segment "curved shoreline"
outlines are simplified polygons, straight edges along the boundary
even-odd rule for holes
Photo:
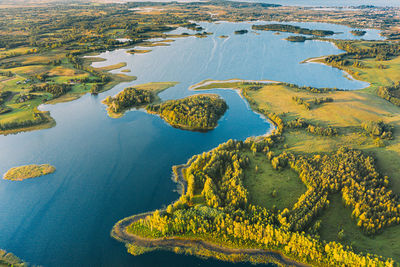
[[[358,79],[355,77],[353,75],[343,68],[339,66],[333,66],[323,61],[326,58],[330,56],[331,55],[327,55],[323,56],[315,57],[308,58],[300,62],[300,64],[310,63],[319,64],[330,67],[335,68],[342,71],[348,79],[355,81],[357,81],[367,84],[364,88],[352,90],[352,91],[363,90],[370,88],[373,85],[369,82],[364,80]],[[336,44],[334,41],[327,39],[318,39],[318,41],[323,41],[331,43],[334,46],[338,49],[341,50]],[[346,52],[347,51],[343,52],[346,53]]]
[[[304,267],[309,265],[296,261],[284,255],[278,251],[260,249],[244,248],[236,248],[226,247],[219,244],[200,239],[184,238],[185,237],[151,238],[143,237],[128,232],[127,229],[131,224],[145,218],[155,212],[151,211],[127,217],[117,222],[112,229],[110,235],[115,239],[126,244],[134,244],[140,247],[152,249],[171,250],[175,248],[190,249],[190,248],[199,249],[203,249],[222,254],[226,256],[240,255],[253,256],[263,256],[268,262],[286,266],[293,266]],[[174,171],[173,180],[182,186],[182,190],[180,194],[183,195],[186,189],[187,185],[186,181],[184,180],[182,170],[187,167],[187,164],[174,166]],[[166,211],[163,209],[159,211]],[[249,261],[249,259],[243,261]]]
[[[371,83],[367,81],[359,79],[358,79],[346,70],[345,69],[338,66],[334,66],[330,65],[323,61],[324,59],[328,57],[329,56],[321,56],[319,57],[309,58],[302,61],[299,63],[302,64],[308,63],[315,64],[319,64],[330,67],[335,68],[341,71],[345,74],[346,78],[353,81],[356,81],[367,84],[366,85],[366,86],[362,88],[352,90],[350,91],[364,90],[371,87]],[[351,89],[342,89],[345,90],[349,90]],[[333,44],[335,43],[330,42]]]
[[[191,86],[190,86],[188,90],[194,91],[199,90],[228,90],[235,91],[239,96],[245,103],[247,108],[256,114],[260,116],[263,120],[267,121],[270,125],[271,126],[265,134],[259,135],[255,137],[265,137],[273,133],[273,132],[276,128],[276,126],[274,122],[273,122],[267,117],[263,114],[257,110],[252,108],[250,104],[246,98],[242,93],[242,89],[240,89],[232,87],[221,88],[201,89],[196,89],[202,86],[206,86],[211,84],[226,83],[232,83],[243,82],[256,83],[258,82],[263,84],[276,83],[282,83],[278,81],[268,80],[259,80],[261,81],[253,80],[229,79],[231,80],[205,80]]]

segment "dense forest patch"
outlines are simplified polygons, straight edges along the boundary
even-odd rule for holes
[[[146,106],[147,112],[158,114],[170,124],[175,127],[191,130],[210,130],[216,127],[219,119],[225,112],[228,107],[227,106],[224,100],[215,95],[194,95],[183,99],[171,100],[159,104]]]
[[[55,172],[55,167],[52,166],[48,164],[44,164],[40,165],[32,164],[33,165],[28,165],[17,167],[12,168],[5,173],[2,179],[17,181],[25,180],[26,179],[38,177],[49,174]]]
[[[142,84],[134,87],[130,87],[126,88],[115,96],[114,97],[110,96],[103,100],[103,104],[107,105],[108,114],[113,117],[118,117],[122,116],[125,111],[131,108],[136,107],[143,107],[149,104],[159,100],[157,94],[160,92],[177,84],[176,82],[154,82],[152,83]]]
[[[318,36],[323,37],[335,34],[333,31],[327,30],[313,30],[296,26],[285,24],[264,24],[262,25],[253,25],[252,28],[254,30],[272,31],[283,32],[287,32],[299,34],[310,35]]]
[[[349,247],[344,247],[338,243],[320,241],[311,235],[305,235],[300,231],[305,230],[315,234],[319,227],[312,224],[313,220],[325,209],[329,206],[328,195],[343,186],[355,186],[344,181],[326,180],[315,174],[325,173],[329,176],[329,172],[319,172],[319,168],[328,168],[332,171],[338,169],[336,165],[344,165],[342,170],[349,175],[362,175],[361,180],[366,179],[374,183],[374,177],[379,176],[375,171],[370,159],[355,151],[342,149],[331,155],[308,157],[297,157],[292,154],[284,153],[274,156],[265,155],[277,169],[290,167],[298,173],[308,189],[291,208],[277,211],[266,209],[249,203],[249,194],[244,185],[245,169],[249,168],[250,158],[245,154],[251,151],[270,151],[279,136],[271,136],[257,141],[249,139],[244,142],[230,140],[209,152],[192,157],[182,171],[183,176],[187,183],[186,191],[176,202],[168,206],[166,210],[157,211],[131,224],[127,229],[131,234],[153,238],[177,236],[183,238],[200,238],[213,242],[225,244],[230,247],[257,247],[281,251],[286,255],[308,263],[324,263],[330,265],[356,265],[363,261],[365,265],[384,264],[385,259],[373,256],[354,253]],[[355,209],[363,207],[367,209],[375,207],[373,203],[368,201]],[[352,194],[351,191],[344,190],[343,197],[348,197]],[[377,187],[371,184],[372,188],[378,193],[383,185]],[[365,227],[359,224],[363,229],[368,231],[373,228]],[[321,190],[314,190],[315,186],[325,188]],[[360,166],[360,168],[350,168],[350,166]],[[334,257],[338,253],[342,257]],[[368,168],[367,173],[362,168]]]

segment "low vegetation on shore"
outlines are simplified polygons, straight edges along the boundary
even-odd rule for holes
[[[219,97],[220,96],[208,94],[209,95],[197,95],[191,96],[181,99],[165,101],[165,102],[159,104],[146,106],[146,110],[150,113],[158,114],[159,115],[170,124],[175,127],[183,129],[201,131],[205,131],[213,129],[217,126],[218,121],[228,108],[224,100]]]
[[[13,254],[1,249],[0,250],[0,266],[9,267],[24,267],[29,266]]]
[[[28,165],[17,167],[12,168],[5,173],[3,177],[3,179],[15,181],[21,181],[26,179],[38,177],[49,174],[55,172],[56,168],[48,164],[43,164],[39,165],[33,164],[32,165]]]

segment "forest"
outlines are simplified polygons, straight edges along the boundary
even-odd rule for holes
[[[349,32],[351,32],[351,34],[353,34],[355,36],[364,36],[366,33],[366,31],[362,30],[353,30]]]
[[[306,37],[302,36],[290,36],[284,39],[291,42],[304,42],[308,39]]]
[[[325,62],[335,66],[345,66],[351,63],[348,59],[357,59],[374,58],[378,61],[383,61],[388,60],[393,57],[400,55],[400,44],[397,42],[376,42],[365,46],[357,45],[360,43],[358,41],[346,40],[335,40],[334,43],[338,48],[346,51],[347,52],[339,55],[332,55],[324,58]]]
[[[248,30],[244,30],[246,29],[242,30],[236,30],[234,33],[238,35],[244,34],[248,33]]]
[[[388,181],[376,172],[372,158],[364,156],[361,152],[342,148],[330,155],[316,155],[312,157],[297,156],[285,152],[276,156],[268,156],[268,152],[263,155],[270,158],[277,168],[293,168],[299,175],[301,180],[306,184],[308,189],[291,209],[271,211],[249,203],[247,189],[243,186],[244,171],[249,165],[249,158],[243,154],[247,151],[269,151],[279,136],[273,135],[256,142],[251,138],[244,142],[231,140],[208,152],[192,157],[182,171],[188,187],[179,199],[164,210],[158,210],[152,214],[130,225],[127,230],[132,234],[154,238],[165,237],[201,238],[207,240],[215,240],[228,246],[255,247],[272,250],[278,250],[290,257],[311,264],[315,263],[336,266],[355,266],[359,264],[367,266],[390,266],[393,262],[377,256],[357,254],[349,247],[345,247],[339,243],[322,241],[304,232],[311,226],[314,220],[329,204],[328,195],[340,191],[346,204],[354,209],[353,215],[359,227],[369,234],[377,233],[390,225],[399,223],[399,199],[386,189]]]
[[[226,111],[228,107],[224,100],[215,95],[194,95],[186,98],[175,100],[171,100],[158,104],[150,105],[145,108],[150,113],[158,114],[170,124],[173,126],[185,129],[204,131],[214,129],[217,125],[218,121]]]
[[[71,90],[71,85],[67,84],[54,84],[46,83],[46,84],[38,86],[36,85],[32,85],[30,92],[39,92],[44,91],[53,95],[53,98],[56,98],[61,96],[65,94]],[[25,99],[24,103],[26,101]]]
[[[399,95],[400,89],[400,82],[397,82],[390,86],[381,86],[379,87],[377,92],[378,96],[379,96],[385,99],[393,104],[397,106],[400,106],[400,93]]]
[[[108,109],[114,113],[120,113],[125,110],[130,108],[135,107],[146,105],[154,101],[156,97],[150,90],[137,89],[133,87],[129,87],[131,88],[126,88],[114,97],[109,96],[102,102],[108,106]]]

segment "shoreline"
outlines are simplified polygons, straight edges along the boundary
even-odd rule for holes
[[[125,82],[133,81],[137,79],[137,77],[119,73],[112,73],[109,71],[121,69],[127,65],[126,62],[122,62],[115,64],[107,65],[100,67],[93,67],[92,64],[96,62],[103,62],[108,60],[105,58],[101,57],[101,51],[94,51],[81,55],[81,58],[85,60],[87,65],[92,67],[100,71],[111,75],[112,77],[111,81],[104,85],[99,92],[100,93],[110,90],[120,83]],[[115,50],[122,49],[129,53],[129,51],[133,50],[137,47],[142,48],[162,45],[161,46],[169,45],[170,42],[175,42],[174,38],[178,38],[178,36],[168,36],[168,35],[160,40],[151,41],[151,39],[143,41],[137,44],[113,49]],[[32,131],[53,128],[56,124],[56,123],[49,113],[50,122],[22,128],[17,128],[4,131],[0,131],[0,135],[15,134],[22,132]],[[367,84],[365,87],[357,90],[364,90],[369,88],[373,85],[366,81],[357,79],[347,71],[342,68],[317,61],[328,56],[322,56],[315,58],[309,58],[300,62],[300,64],[307,63],[317,63],[336,68],[344,72],[346,77],[351,80],[362,82]],[[55,104],[73,101],[78,99],[89,92],[83,92],[85,93],[73,94],[68,93],[58,98],[49,100],[46,104]],[[227,80],[215,81],[211,83],[255,82],[262,83],[279,83],[279,81],[269,80],[255,80],[233,79]],[[189,90],[196,90],[197,87],[206,86],[210,81],[207,80],[191,86],[190,85]],[[119,118],[123,116],[125,111],[121,114],[114,114],[111,118]],[[257,20],[254,22],[274,22],[274,20]],[[187,130],[191,130],[180,126],[176,124],[176,128]],[[344,25],[350,28],[352,27],[348,25],[339,23],[333,23],[331,24]],[[327,41],[335,45],[335,43],[330,40],[319,39],[322,41]],[[224,21],[215,21],[214,23],[225,22],[233,22],[228,20]],[[150,52],[153,50],[138,50],[140,55],[141,51]],[[189,37],[194,35],[183,36],[179,34],[179,37]],[[253,21],[242,21],[248,23],[253,23]],[[294,20],[286,23],[299,22]],[[308,23],[308,21],[299,21],[301,22]],[[209,131],[215,128],[204,130]],[[376,29],[374,28],[366,28],[369,29]],[[136,50],[135,54],[138,53]]]
[[[206,80],[196,84],[189,87],[189,90],[193,91],[200,90],[231,90],[236,92],[239,96],[245,103],[247,108],[256,114],[260,116],[260,118],[261,118],[269,123],[271,127],[270,128],[266,133],[262,135],[254,136],[255,137],[266,137],[270,135],[276,130],[276,126],[275,123],[263,114],[257,110],[252,108],[250,103],[247,99],[242,93],[242,89],[234,88],[233,87],[227,88],[222,88],[200,89],[196,89],[203,86],[205,86],[216,83],[216,84],[221,83],[231,83],[233,84],[239,82],[246,82],[255,83],[259,82],[263,84],[276,83],[282,83],[278,81],[268,80],[259,80],[261,81],[253,80],[252,80],[230,79],[232,80]]]
[[[235,248],[224,246],[220,244],[208,241],[205,241],[199,238],[172,237],[154,238],[148,238],[133,234],[128,232],[127,229],[131,224],[152,214],[156,211],[151,211],[130,216],[122,219],[115,224],[112,229],[110,235],[115,239],[127,245],[132,244],[145,248],[153,250],[165,250],[174,252],[176,248],[185,249],[195,249],[194,256],[200,256],[202,255],[195,252],[203,249],[226,256],[248,256],[243,260],[238,260],[241,262],[253,262],[257,263],[257,258],[251,258],[254,257],[264,257],[262,262],[258,263],[274,263],[279,265],[304,267],[309,265],[296,261],[284,255],[279,251],[250,248]],[[183,177],[182,170],[188,166],[187,164],[173,166],[173,173],[172,180],[182,187],[181,190],[180,195],[184,195],[187,185],[187,184]],[[161,213],[166,209],[160,209]]]
[[[56,126],[56,121],[50,116],[50,112],[48,111],[43,111],[39,109],[40,105],[38,107],[38,109],[48,120],[48,122],[43,123],[26,127],[19,128],[6,130],[0,130],[0,135],[6,136],[10,134],[16,134],[26,132],[34,131],[39,130],[43,130],[52,128]]]
[[[245,82],[252,83],[259,83],[263,84],[274,83],[280,83],[282,82],[271,80],[251,80],[239,79],[233,78],[235,79],[221,80],[209,80],[211,79],[204,80],[189,87],[188,90],[193,91],[197,90],[197,88],[204,86],[206,86],[211,84],[215,84],[234,83],[242,82],[245,83]],[[201,90],[212,90],[210,89],[198,89]],[[224,88],[219,88],[222,89],[226,89]]]
[[[372,86],[372,84],[366,81],[359,79],[358,79],[346,70],[345,69],[338,66],[333,66],[326,63],[322,61],[324,59],[329,56],[320,56],[322,57],[317,57],[305,59],[298,64],[304,64],[308,63],[315,64],[319,64],[327,66],[341,70],[344,74],[345,77],[350,80],[364,83],[368,84],[363,88],[351,90],[349,89],[342,89],[345,91],[357,91],[366,90]]]

